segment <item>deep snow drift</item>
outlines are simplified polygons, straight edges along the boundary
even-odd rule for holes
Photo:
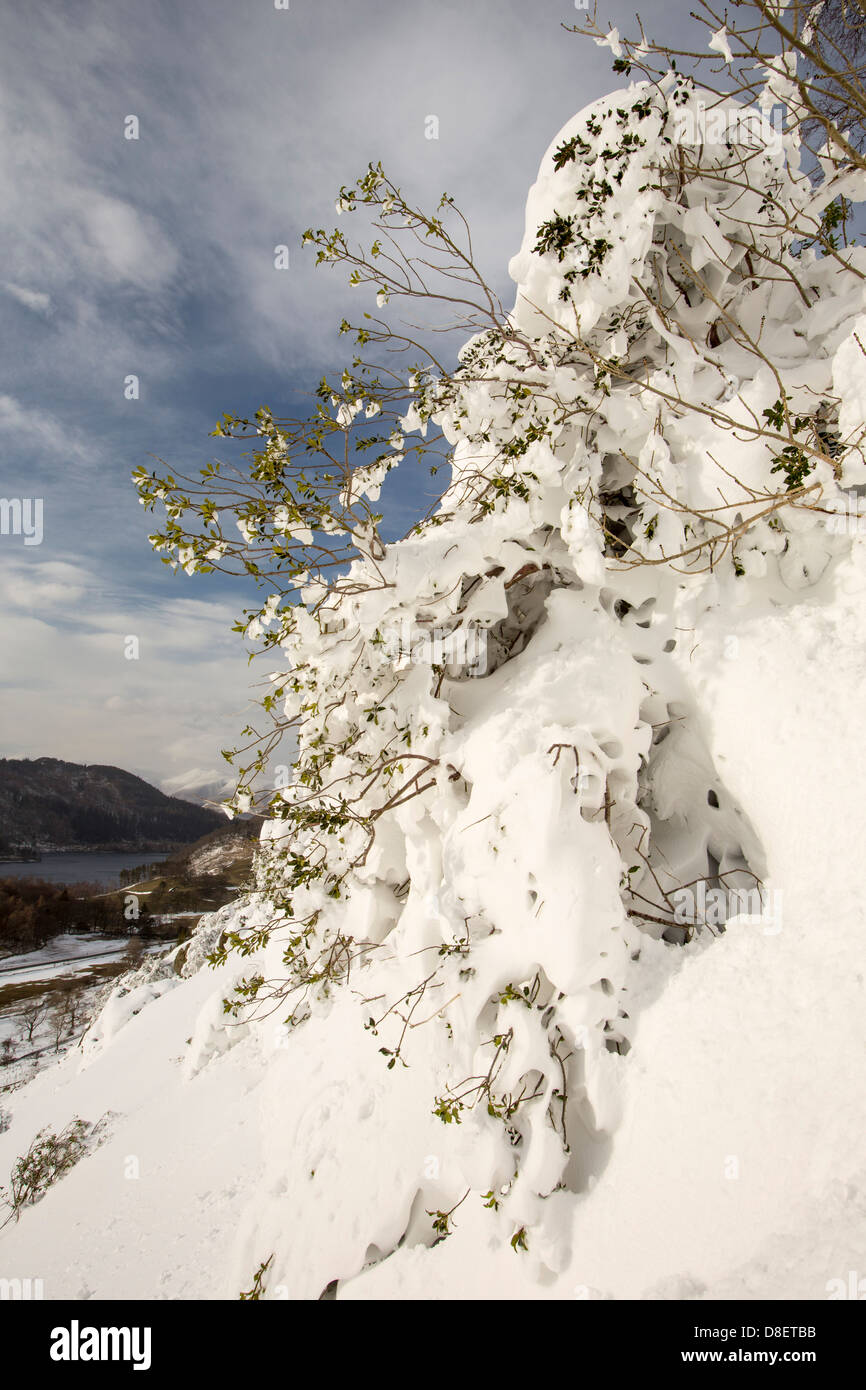
[[[834,439],[857,440],[866,408],[863,283],[809,252],[797,264],[808,308],[787,282],[757,285],[729,235],[733,220],[763,226],[763,249],[784,257],[784,229],[713,175],[655,188],[646,171],[688,98],[672,83],[666,94],[636,86],[580,113],[552,143],[530,196],[513,321],[534,346],[503,362],[481,336],[463,350],[465,377],[455,397],[423,383],[407,434],[433,415],[453,443],[453,482],[436,523],[385,552],[378,583],[329,608],[312,589],[285,625],[284,651],[295,672],[290,701],[310,709],[287,809],[317,808],[313,830],[276,818],[267,824],[257,897],[204,920],[189,947],[119,986],[80,1051],[11,1097],[12,1125],[0,1138],[0,1176],[43,1126],[108,1116],[99,1147],[0,1236],[0,1275],[43,1278],[47,1297],[236,1297],[266,1260],[265,1297],[316,1298],[337,1281],[337,1297],[823,1297],[858,1264],[866,1232],[862,1050],[866,1039],[859,874],[866,659],[866,560],[856,525],[846,533],[806,506],[766,511],[774,454],[748,424],[773,406],[782,384],[798,412],[839,396]],[[489,666],[482,677],[394,658],[385,636],[405,620],[485,630]],[[712,567],[690,567],[686,553],[713,536],[722,457],[740,521]],[[784,211],[808,195],[789,171],[796,154],[780,140],[752,173]],[[858,449],[812,467],[826,508],[844,510],[848,490],[866,480]],[[773,356],[779,376],[718,327],[710,358],[697,354],[725,301]],[[255,975],[296,986],[269,1007],[267,989],[234,1015],[223,1002]],[[713,295],[683,304],[667,290],[683,258]],[[390,771],[348,808],[334,787],[357,785],[381,757]],[[251,947],[211,970],[204,961],[229,932]],[[629,568],[607,542],[616,524],[648,563]],[[590,405],[591,428],[550,408],[545,394]],[[478,477],[499,467],[499,505],[478,508]],[[692,884],[697,913],[672,919],[676,887]],[[580,205],[587,213],[571,243],[558,218]],[[515,414],[514,376],[537,392]],[[713,890],[728,904],[713,924],[705,906]],[[424,791],[393,794],[422,767]],[[617,369],[587,363],[577,337]],[[640,295],[641,282],[661,287],[655,308]],[[723,169],[734,156],[725,145],[708,153]],[[352,968],[313,969],[324,956]]]
[[[170,977],[124,997],[90,1056],[72,1056],[8,1099],[13,1125],[0,1139],[0,1172],[5,1172],[40,1127],[112,1112],[110,1138],[0,1237],[3,1276],[43,1277],[47,1297],[236,1297],[272,1249],[280,1259],[270,1288],[293,1297],[316,1297],[337,1277],[342,1297],[638,1297],[826,1298],[828,1282],[860,1267],[866,1234],[866,1131],[862,1058],[866,1035],[862,908],[858,883],[866,647],[866,557],[857,564],[840,572],[847,591],[780,615],[736,616],[737,656],[725,657],[726,628],[711,620],[690,638],[689,676],[701,696],[712,752],[761,831],[773,886],[783,888],[781,925],[736,923],[711,944],[669,948],[677,962],[648,972],[636,1012],[635,1045],[612,1078],[621,1112],[596,1180],[584,1195],[554,1194],[543,1250],[514,1253],[499,1214],[466,1200],[450,1238],[434,1247],[409,1243],[363,1274],[365,1260],[392,1249],[403,1234],[418,1189],[429,1210],[458,1199],[472,1177],[473,1149],[429,1114],[428,1096],[437,1089],[420,1052],[409,1071],[386,1071],[349,995],[289,1038],[272,1022],[250,1033],[224,1028],[221,1002],[228,970]]]

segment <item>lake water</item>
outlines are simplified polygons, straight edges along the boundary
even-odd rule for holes
[[[136,868],[144,864],[165,862],[169,855],[149,852],[124,853],[68,852],[64,853],[45,853],[40,861],[26,862],[0,862],[0,879],[8,877],[41,879],[54,884],[69,884],[79,882],[95,882],[107,888],[117,888],[120,883],[120,871],[129,868]]]

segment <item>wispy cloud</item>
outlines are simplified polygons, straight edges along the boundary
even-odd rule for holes
[[[47,293],[26,288],[7,281],[0,281],[0,289],[17,302],[32,312],[45,316],[51,313],[51,297]]]
[[[250,668],[238,637],[230,631],[235,609],[225,602],[178,598],[144,603],[132,592],[118,603],[118,595],[104,596],[99,579],[73,559],[47,560],[0,555],[0,648],[3,654],[0,688],[3,710],[2,750],[5,756],[50,754],[78,761],[116,763],[156,780],[171,776],[182,781],[190,768],[218,766],[221,747],[232,745],[250,716],[260,673]]]
[[[41,450],[62,458],[92,456],[92,447],[76,431],[65,425],[43,409],[27,407],[13,396],[2,394],[0,398],[0,436],[17,440],[20,446],[31,447],[35,444]]]

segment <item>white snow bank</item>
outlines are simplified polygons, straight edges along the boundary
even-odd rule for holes
[[[781,929],[737,921],[707,946],[659,947],[677,968],[653,955],[635,999],[636,1039],[629,1055],[615,1058],[624,1110],[611,1145],[597,1156],[598,1177],[582,1196],[559,1191],[547,1199],[539,1234],[526,1253],[510,1249],[511,1225],[472,1196],[454,1213],[454,1234],[431,1249],[429,1209],[448,1209],[464,1192],[475,1151],[458,1128],[433,1119],[428,1101],[436,1080],[422,1053],[408,1070],[387,1071],[349,993],[291,1036],[274,1020],[212,1052],[198,1069],[183,1066],[197,1011],[215,1031],[229,970],[201,970],[147,1005],[84,1068],[74,1055],[12,1097],[13,1126],[0,1137],[0,1174],[42,1126],[116,1112],[109,1140],[0,1237],[0,1273],[38,1272],[50,1297],[233,1297],[274,1250],[271,1296],[315,1297],[335,1278],[343,1297],[826,1297],[826,1283],[856,1267],[866,1239],[866,1086],[860,1061],[866,1040],[863,957],[864,914],[858,884],[866,666],[866,570],[862,554],[843,574],[840,601],[745,617],[731,627],[710,616],[681,660],[709,718],[712,752],[764,840],[773,888],[782,893]],[[409,1227],[403,1247],[361,1272],[393,1248]]]

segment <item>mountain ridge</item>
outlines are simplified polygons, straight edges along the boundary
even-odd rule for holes
[[[142,778],[114,765],[73,763],[48,756],[31,759],[0,759],[0,855],[19,853],[26,848],[42,851],[73,850],[153,852],[188,844],[222,825],[222,815],[163,792]]]

